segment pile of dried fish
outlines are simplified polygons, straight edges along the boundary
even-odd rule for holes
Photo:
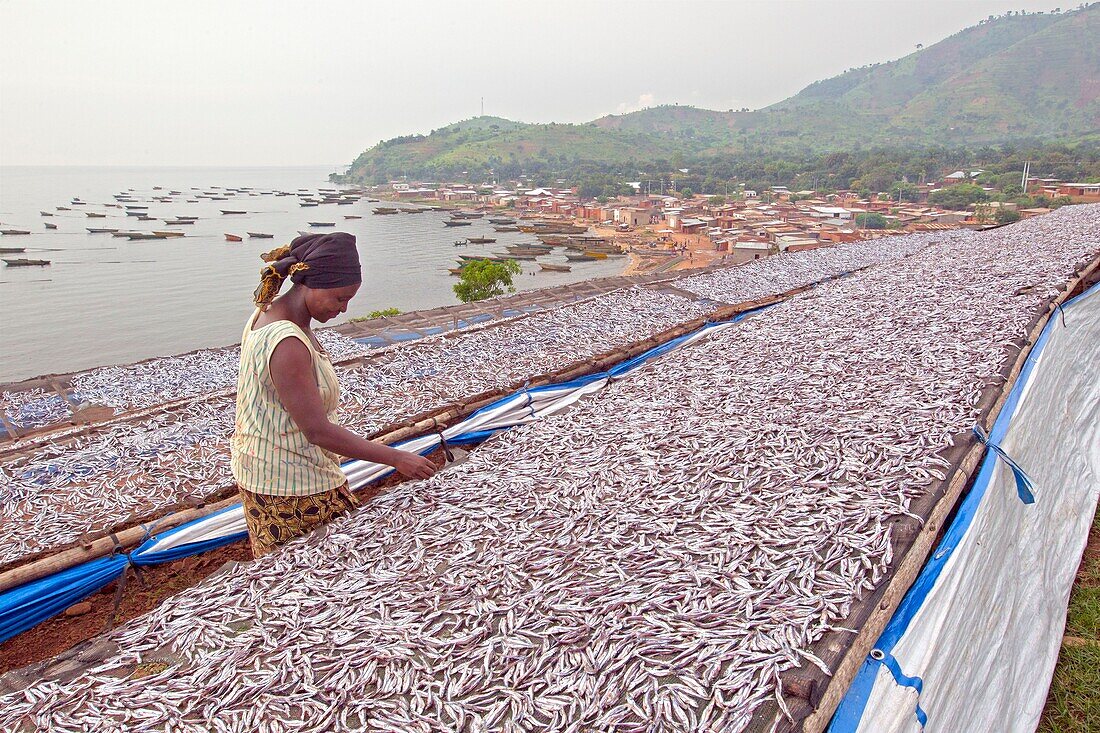
[[[793,667],[824,664],[809,651],[814,641],[843,623],[854,603],[883,580],[893,561],[888,519],[908,512],[911,501],[944,476],[945,462],[936,454],[972,425],[982,389],[1011,357],[1037,306],[1086,258],[1100,252],[1100,207],[1075,207],[1004,231],[951,235],[893,266],[877,267],[825,285],[658,361],[570,411],[497,437],[465,462],[426,481],[404,484],[319,533],[198,586],[111,634],[121,653],[69,680],[43,680],[0,700],[0,728],[117,731],[130,729],[340,731],[391,730],[743,730],[764,702],[785,708],[779,674]],[[163,671],[135,677],[136,664],[163,662]]]
[[[34,389],[0,393],[0,409],[11,424],[22,430],[29,430],[60,421],[68,417],[72,413],[69,404],[56,392],[36,388]]]
[[[206,497],[231,484],[228,447],[234,421],[234,397],[223,395],[192,402],[142,421],[106,425],[86,435],[26,451],[0,462],[0,522],[7,529],[0,538],[0,564],[71,543],[86,534],[177,504],[189,496]],[[361,367],[338,370],[342,385],[341,423],[364,434],[477,393],[497,388],[636,341],[709,311],[700,304],[681,297],[643,290],[612,293],[488,329],[446,339],[436,337],[382,353]]]
[[[794,253],[789,252],[714,272],[688,277],[676,282],[677,288],[719,301],[738,302],[762,298],[778,292],[784,292],[874,265],[886,263],[914,254],[942,236],[927,234],[903,235]]]
[[[160,358],[122,366],[103,367],[76,375],[72,380],[75,396],[79,400],[124,409],[144,407],[233,388],[235,386],[240,357],[239,347],[198,351],[176,356]],[[314,332],[333,360],[341,360],[360,355],[366,351],[363,346],[330,329],[322,329]]]

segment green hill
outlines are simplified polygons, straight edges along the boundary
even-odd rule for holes
[[[405,174],[420,177],[448,177],[476,171],[517,172],[557,171],[610,166],[730,153],[777,152],[807,154],[876,146],[979,145],[1018,140],[1073,140],[1100,131],[1100,3],[1070,13],[1011,15],[989,20],[895,61],[870,65],[812,84],[789,99],[756,111],[722,112],[672,104],[627,114],[605,116],[585,125],[525,124],[488,116],[464,121],[430,133],[384,141],[361,154],[349,171],[350,177],[378,181]]]

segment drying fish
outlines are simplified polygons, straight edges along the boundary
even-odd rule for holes
[[[933,487],[952,436],[973,426],[981,393],[1012,357],[1038,306],[1099,250],[1100,206],[1063,208],[1054,214],[990,233],[942,235],[904,259],[837,279],[660,359],[565,413],[501,434],[454,467],[427,480],[402,484],[318,532],[188,590],[108,635],[121,652],[83,672],[39,681],[0,698],[0,729],[9,730],[163,729],[248,731],[475,730],[743,730],[763,704],[782,698],[781,672],[822,664],[810,647],[888,576],[893,558],[890,523]],[[166,664],[160,673],[138,677],[132,671],[146,661]]]

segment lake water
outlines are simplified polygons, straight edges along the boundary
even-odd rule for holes
[[[407,311],[457,303],[451,287],[457,280],[447,272],[459,254],[491,254],[510,244],[535,241],[532,234],[496,233],[484,218],[467,227],[445,228],[442,213],[384,216],[370,214],[375,205],[363,199],[352,205],[299,206],[297,197],[235,195],[227,201],[186,200],[215,187],[291,191],[337,187],[326,181],[332,167],[286,168],[165,168],[1,167],[0,172],[0,222],[4,228],[28,229],[30,236],[0,236],[0,247],[26,247],[27,253],[1,256],[52,260],[50,267],[0,268],[0,382],[236,343],[252,309],[251,298],[262,263],[259,254],[289,241],[313,221],[336,222],[336,228],[312,229],[319,232],[346,231],[356,235],[365,280],[345,319],[392,306]],[[515,281],[518,291],[620,273],[626,262],[620,259],[575,264],[571,273],[544,273],[533,262],[521,262],[524,271]],[[193,226],[169,227],[162,221],[141,222],[105,205],[126,190],[155,217],[199,216]],[[185,238],[139,241],[88,233],[87,227],[150,230],[176,229],[186,232]],[[452,242],[470,236],[496,237],[496,244],[455,248]],[[155,203],[150,197],[180,191],[171,203]],[[247,239],[246,231],[273,233],[276,239]],[[224,241],[226,232],[246,237],[240,244]],[[222,215],[220,209],[247,210],[245,215]],[[107,218],[88,218],[83,211],[106,212]],[[45,231],[44,222],[57,223],[57,231]],[[559,253],[544,260],[565,263]],[[87,202],[86,206],[72,206],[73,197]],[[345,215],[361,215],[362,219],[344,220]],[[57,211],[56,206],[70,206],[73,211]]]

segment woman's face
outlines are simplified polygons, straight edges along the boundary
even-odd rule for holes
[[[316,289],[305,287],[305,303],[311,317],[318,322],[324,323],[347,311],[348,304],[360,288],[360,284],[356,284],[337,288]]]

